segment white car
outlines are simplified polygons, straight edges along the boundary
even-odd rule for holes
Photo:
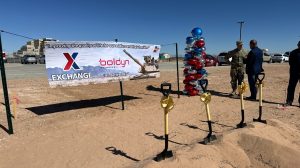
[[[276,53],[277,54],[273,54],[271,57],[272,63],[276,62],[283,63],[284,62],[288,62],[289,61],[289,57],[288,56],[284,54],[280,54]]]
[[[221,52],[217,57],[218,61],[220,66],[224,64],[228,64],[225,59],[225,57],[227,54],[227,52]]]

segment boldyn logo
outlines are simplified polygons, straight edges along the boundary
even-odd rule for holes
[[[68,71],[72,68],[71,67],[75,70],[80,70],[79,66],[76,64],[75,60],[78,55],[78,53],[76,52],[72,54],[72,56],[68,53],[63,53],[66,58],[68,61],[64,68],[64,71]]]
[[[120,67],[124,67],[128,65],[129,65],[129,60],[121,60],[120,58],[118,59],[113,58],[115,59],[104,60],[106,59],[100,59],[99,62],[101,67],[106,67],[113,68]]]

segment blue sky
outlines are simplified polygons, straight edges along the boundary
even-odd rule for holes
[[[195,27],[202,27],[206,41],[207,52],[215,54],[235,48],[235,42],[239,37],[239,24],[236,22],[241,20],[245,21],[243,32],[243,40],[247,49],[249,40],[253,39],[257,39],[260,48],[267,48],[272,52],[282,52],[296,48],[297,41],[300,40],[300,1],[294,0],[277,1],[267,0],[165,0],[51,0],[47,1],[37,0],[1,0],[0,21],[0,29],[24,35],[35,38],[50,37],[61,40],[79,40],[108,41],[117,38],[121,41],[141,43],[162,44],[178,42],[180,54],[184,53],[185,43],[185,38],[190,35],[190,31]],[[16,51],[28,40],[2,33],[2,40],[3,48],[9,52]],[[173,52],[174,46],[162,47],[162,51]]]

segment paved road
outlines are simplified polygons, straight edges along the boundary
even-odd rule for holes
[[[30,78],[43,77],[47,78],[46,73],[45,64],[25,64],[27,65],[16,63],[10,63],[6,64],[5,63],[6,76],[8,80],[11,79],[23,79]]]

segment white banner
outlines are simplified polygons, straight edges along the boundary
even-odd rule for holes
[[[160,76],[158,64],[158,61],[160,49],[160,45],[140,44],[122,42],[90,41],[60,41],[58,42],[47,42],[45,45],[45,53],[47,74],[50,87],[63,86],[67,86],[86,85],[92,83],[102,83],[113,82],[123,80],[147,78],[155,78]]]

